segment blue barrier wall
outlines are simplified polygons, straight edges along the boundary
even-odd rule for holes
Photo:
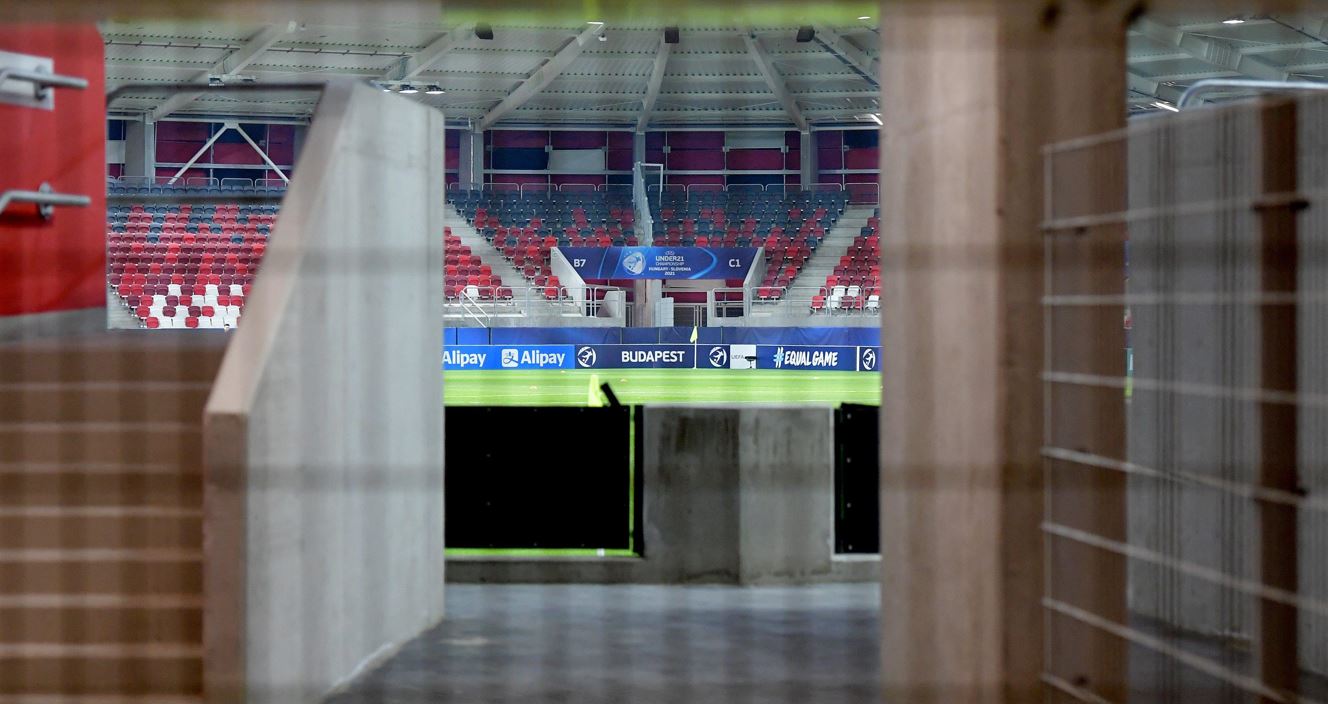
[[[698,344],[733,344],[879,347],[881,343],[880,329],[873,327],[823,327],[809,328],[787,327],[716,327],[710,328],[669,327],[659,328],[449,328],[444,331],[444,346],[471,345],[592,345],[615,344],[690,344],[695,329]]]

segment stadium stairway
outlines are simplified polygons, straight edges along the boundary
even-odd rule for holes
[[[511,302],[481,302],[473,305],[497,318],[547,319],[553,325],[567,324],[569,309],[567,304],[550,301],[541,296],[526,296],[527,290],[533,286],[499,251],[470,225],[452,203],[448,202],[446,206],[447,228],[475,255],[496,274],[500,276],[505,284],[514,290],[515,296]],[[453,305],[449,305],[449,324],[465,324],[465,313],[452,313]],[[570,317],[580,317],[573,307]],[[459,314],[463,320],[452,320]]]
[[[203,408],[220,363],[226,336],[168,331],[113,331],[86,338],[32,341],[0,345],[0,702],[202,701],[202,610],[203,503],[202,438]]]
[[[786,296],[777,303],[758,307],[758,311],[781,317],[809,314],[812,298],[824,284],[827,276],[833,273],[841,255],[846,252],[874,212],[875,206],[849,206],[826,236],[811,259],[799,274],[790,295]]]

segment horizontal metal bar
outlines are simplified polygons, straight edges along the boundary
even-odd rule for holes
[[[66,206],[79,207],[88,206],[91,202],[91,197],[82,195],[58,193],[53,191],[48,183],[42,183],[38,190],[26,190],[12,189],[0,193],[0,213],[4,212],[10,203],[32,203],[38,205],[39,214],[45,219],[49,219],[53,213],[53,208],[57,206]]]
[[[1195,563],[1179,559],[1141,546],[1113,540],[1090,532],[1051,522],[1044,522],[1040,528],[1045,534],[1068,540],[1128,558],[1166,568],[1210,583],[1265,600],[1287,605],[1299,610],[1323,616],[1328,614],[1328,605],[1319,600],[1300,597],[1297,593],[1271,587],[1255,581],[1241,578]]]
[[[1088,704],[1115,704],[1088,690],[1076,686],[1057,676],[1044,672],[1041,677],[1042,682],[1079,701]]]
[[[1252,500],[1314,510],[1328,511],[1328,499],[1262,487],[1257,485],[1240,483],[1182,470],[1162,470],[1105,456],[1064,448],[1047,446],[1042,448],[1041,454],[1044,458],[1164,481],[1194,485],[1228,493],[1232,495]]]
[[[79,77],[9,67],[0,70],[0,85],[9,80],[28,82],[33,84],[35,97],[39,100],[44,98],[48,88],[54,87],[80,89],[85,89],[89,86],[87,80]]]
[[[1275,404],[1297,404],[1319,408],[1328,407],[1328,395],[1322,394],[1285,392],[1248,387],[1228,387],[1220,385],[1173,381],[1149,378],[1099,375],[1070,372],[1044,371],[1041,376],[1042,381],[1049,383],[1098,388],[1124,389],[1131,385],[1135,391],[1150,391],[1209,398]]]
[[[326,89],[326,82],[318,81],[302,81],[298,82],[263,83],[235,83],[220,85],[212,85],[205,83],[190,82],[159,84],[145,83],[131,83],[122,85],[106,94],[106,103],[108,107],[117,99],[126,94],[158,94],[171,95],[184,92],[229,93],[269,92],[274,91],[322,91]],[[370,83],[366,78],[365,83]]]
[[[1307,91],[1328,91],[1328,84],[1303,81],[1285,81],[1245,79],[1217,78],[1200,80],[1188,87],[1181,95],[1177,103],[1178,108],[1185,109],[1205,93],[1232,88],[1243,90],[1288,92]]]
[[[1045,608],[1096,629],[1145,648],[1181,663],[1209,676],[1271,701],[1286,704],[1324,704],[1301,696],[1293,699],[1270,687],[1260,680],[1233,671],[1216,661],[1188,652],[1169,643],[1162,639],[1111,621],[1098,615],[1064,602],[1045,597],[1042,603]]]

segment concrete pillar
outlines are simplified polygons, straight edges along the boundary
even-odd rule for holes
[[[148,177],[155,176],[156,163],[155,154],[156,131],[154,122],[144,121],[126,121],[125,144],[125,161],[124,176],[139,177]]]
[[[652,327],[656,325],[655,314],[655,305],[662,295],[662,280],[638,280],[633,283],[633,314],[632,327]]]
[[[800,132],[800,185],[803,190],[810,190],[818,181],[816,143],[812,132],[809,130]]]
[[[809,581],[829,576],[832,570],[834,498],[834,438],[833,410],[827,407],[708,408],[651,406],[644,408],[642,443],[644,497],[642,539],[651,580],[668,583],[702,581],[746,584]]]
[[[300,156],[302,152],[309,129],[307,125],[295,125],[293,132],[293,165],[298,164]]]
[[[881,38],[882,95],[908,97],[883,101],[882,162],[883,322],[884,342],[881,504],[882,528],[882,668],[886,702],[1044,702],[1042,674],[1089,694],[1078,700],[1126,700],[1124,642],[1083,621],[1042,606],[1044,577],[1051,586],[1045,595],[1115,623],[1125,623],[1125,561],[1118,556],[1047,537],[1050,558],[1044,563],[1042,521],[1056,519],[1111,540],[1124,540],[1124,476],[1074,463],[1043,461],[1044,389],[1052,393],[1046,442],[1124,460],[1124,398],[1119,388],[1043,386],[1043,144],[1124,127],[1125,33],[1131,5],[1117,1],[1067,0],[1052,7],[1032,1],[970,0],[941,3],[882,3]],[[1124,377],[1122,308],[1105,305],[1070,311],[1057,324],[1059,346],[1048,364],[1079,373]],[[1123,239],[1119,229],[1093,228],[1057,244],[1058,287],[1080,293],[1123,294]],[[1123,184],[1087,195],[1105,213],[1124,207]],[[1044,491],[1056,510],[1044,517]],[[1082,334],[1066,335],[1061,323]]]
[[[634,133],[633,142],[633,163],[639,163],[646,161],[646,135],[644,131],[638,131]]]
[[[458,179],[461,184],[481,184],[485,181],[484,166],[484,131],[471,129],[462,132],[459,146]]]

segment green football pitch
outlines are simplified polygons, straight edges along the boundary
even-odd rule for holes
[[[587,406],[593,374],[601,383],[608,383],[620,401],[629,405],[656,403],[685,404],[746,404],[779,403],[837,405],[847,403],[879,405],[881,392],[881,380],[879,372],[820,372],[764,370],[645,369],[602,370],[540,370],[450,371],[444,373],[444,396],[446,405],[471,406],[492,405]]]

